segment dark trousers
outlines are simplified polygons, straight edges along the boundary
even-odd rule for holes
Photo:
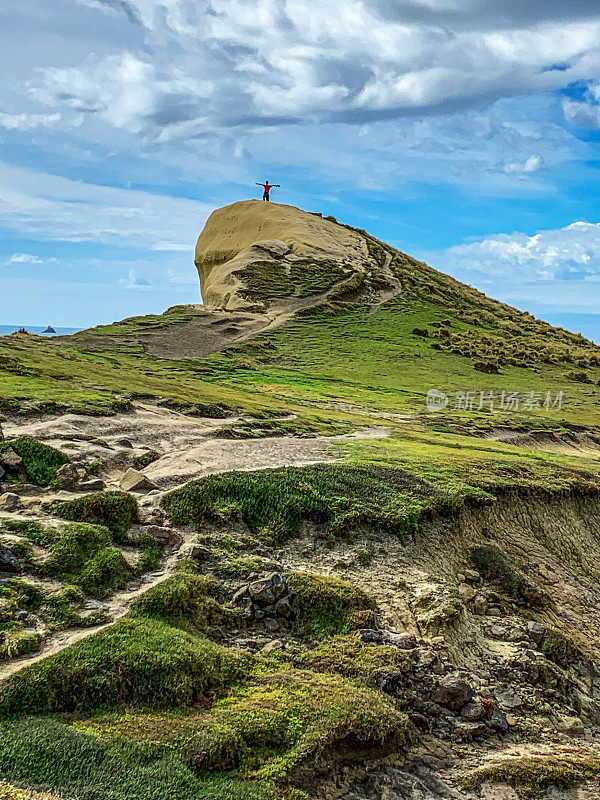
[[[263,201],[270,201],[269,194],[270,193],[264,192],[262,197]]]

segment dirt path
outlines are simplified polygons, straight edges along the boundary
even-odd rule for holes
[[[44,642],[41,650],[37,653],[16,659],[6,664],[0,665],[0,681],[14,674],[31,665],[41,661],[111,626],[128,612],[133,602],[153,587],[163,582],[173,574],[177,563],[183,554],[194,541],[197,535],[193,532],[181,533],[182,542],[175,552],[168,556],[161,571],[148,574],[142,578],[143,583],[140,587],[130,590],[125,589],[116,593],[106,601],[104,609],[111,619],[105,624],[92,628],[63,630],[50,635]]]

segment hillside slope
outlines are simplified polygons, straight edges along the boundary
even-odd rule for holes
[[[600,774],[600,426],[598,416],[600,347],[490,298],[363,232],[288,206],[248,201],[214,211],[198,241],[195,257],[206,305],[183,306],[50,340],[24,334],[0,338],[0,407],[6,440],[0,448],[0,760],[0,797],[21,798],[20,788],[81,800],[151,800],[166,793],[176,800],[435,800],[446,798],[594,800]],[[445,394],[447,406],[426,405],[429,390]]]

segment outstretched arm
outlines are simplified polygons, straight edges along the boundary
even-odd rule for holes
[[[255,185],[263,186],[264,188],[265,184],[260,183],[256,182]]]

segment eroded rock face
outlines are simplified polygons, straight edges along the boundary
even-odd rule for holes
[[[302,274],[318,276],[324,290],[340,279],[347,278],[358,272],[364,273],[369,257],[364,241],[359,235],[335,223],[293,207],[257,201],[244,201],[216,210],[209,218],[197,242],[195,256],[204,304],[212,309],[264,311],[272,301],[306,297],[306,286],[302,285]],[[267,286],[260,277],[267,273],[270,279]]]

